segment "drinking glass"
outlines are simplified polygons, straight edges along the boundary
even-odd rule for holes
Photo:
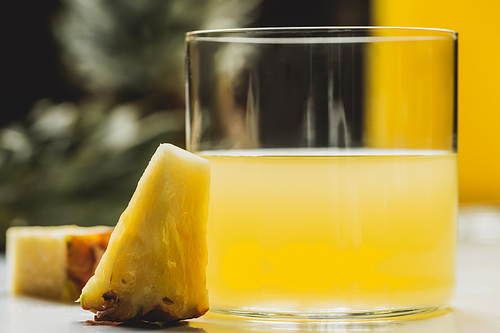
[[[186,34],[187,149],[211,160],[211,185],[208,230],[208,251],[207,284],[212,312],[247,317],[286,320],[349,320],[390,318],[428,313],[447,306],[454,293],[457,209],[456,104],[457,36],[454,31],[430,29],[366,27],[316,27],[312,28],[270,28],[198,31]]]

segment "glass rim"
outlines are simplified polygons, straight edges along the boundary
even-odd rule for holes
[[[195,39],[203,37],[207,37],[212,34],[234,34],[243,33],[248,34],[255,33],[253,34],[274,33],[272,32],[281,33],[299,34],[302,33],[315,32],[319,33],[321,32],[328,33],[354,31],[405,31],[405,30],[413,32],[418,31],[430,33],[442,33],[450,35],[453,39],[457,39],[458,34],[455,30],[437,28],[415,27],[385,26],[305,26],[303,27],[267,27],[245,28],[213,29],[201,30],[197,30],[186,32],[186,39]],[[248,35],[244,38],[275,38],[279,39],[288,37],[273,36],[271,37],[263,35],[254,37],[253,35]],[[210,38],[224,38],[224,36],[213,36]]]

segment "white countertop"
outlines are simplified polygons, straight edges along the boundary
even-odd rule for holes
[[[262,321],[235,319],[221,319],[209,314],[196,320],[187,321],[170,326],[159,327],[155,325],[133,326],[94,326],[83,323],[93,318],[93,314],[83,310],[77,305],[68,305],[25,297],[9,296],[6,291],[5,278],[5,257],[0,255],[0,333],[22,333],[33,332],[42,333],[83,332],[87,333],[100,332],[141,332],[155,330],[170,332],[215,332],[290,332],[305,331],[360,332],[463,333],[500,333],[500,241],[480,242],[463,238],[459,244],[457,268],[458,283],[456,296],[452,302],[452,310],[443,315],[427,319],[379,322],[302,324],[296,323],[270,323]]]

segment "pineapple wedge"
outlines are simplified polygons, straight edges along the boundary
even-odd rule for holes
[[[163,322],[200,317],[208,310],[208,293],[206,289],[206,269],[207,261],[206,226],[208,211],[209,187],[209,161],[169,144],[161,144],[147,166],[127,207],[121,216],[113,232],[107,249],[96,269],[95,274],[84,287],[80,299],[82,308],[96,313],[95,320],[119,322],[130,320],[141,320],[153,322]]]
[[[7,244],[6,248],[8,289],[13,294],[19,294],[63,301],[75,301],[79,296],[83,287],[87,281],[94,273],[95,268],[106,248],[113,228],[104,226],[96,227],[59,226],[55,227],[12,227],[8,229],[6,234]]]

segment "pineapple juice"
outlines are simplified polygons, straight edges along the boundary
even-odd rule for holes
[[[437,307],[447,305],[454,292],[454,269],[456,236],[457,192],[456,154],[444,152],[390,152],[363,150],[357,153],[302,155],[298,152],[264,150],[254,156],[218,156],[205,152],[203,156],[211,160],[211,192],[208,228],[209,261],[207,275],[211,308],[241,311],[295,313],[349,311],[419,307]]]

